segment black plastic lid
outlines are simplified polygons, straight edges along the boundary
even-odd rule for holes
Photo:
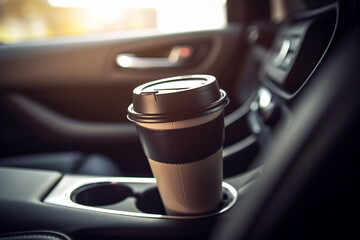
[[[220,110],[226,106],[229,101],[227,97],[226,92],[220,89],[215,77],[210,75],[190,75],[186,76],[181,76],[162,79],[146,83],[137,87],[133,91],[133,102],[128,109],[128,118],[132,121],[148,123],[157,123],[182,120],[202,116]]]

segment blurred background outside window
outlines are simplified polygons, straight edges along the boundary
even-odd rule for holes
[[[97,32],[120,32],[124,34],[135,31],[155,31],[163,33],[189,31],[219,28],[226,26],[226,0],[0,0],[0,43],[8,44],[36,40],[42,40],[52,37],[79,35]]]

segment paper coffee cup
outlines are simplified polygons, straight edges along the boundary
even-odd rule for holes
[[[148,158],[153,174],[157,181],[158,188],[167,213],[171,215],[190,215],[207,213],[216,210],[221,202],[222,198],[222,146],[224,138],[224,123],[223,110],[228,101],[225,91],[219,89],[215,77],[207,75],[192,75],[163,79],[144,84],[134,89],[133,94],[133,101],[128,110],[128,118],[136,123],[137,130],[145,153]]]

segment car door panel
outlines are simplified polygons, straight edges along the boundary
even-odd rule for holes
[[[95,39],[84,41],[69,40],[65,41],[55,40],[45,44],[38,43],[18,45],[3,46],[0,50],[1,54],[0,58],[2,77],[1,88],[13,87],[27,88],[61,86],[71,86],[91,84],[109,84],[121,82],[125,83],[129,81],[139,83],[154,78],[159,78],[171,75],[187,74],[203,72],[219,75],[224,70],[223,66],[227,64],[233,52],[231,47],[238,43],[241,30],[241,26],[230,26],[224,29],[209,31],[179,34],[156,34],[152,36],[129,38]],[[156,49],[162,49],[164,45],[173,46],[182,44],[193,45],[199,45],[198,42],[210,43],[210,48],[198,64],[187,68],[160,69],[151,69],[139,71],[125,70],[116,66],[115,60],[117,55],[121,53],[134,53]]]
[[[13,135],[12,141],[5,136],[0,139],[2,145],[1,156],[18,155],[17,148],[29,153],[64,150],[77,150],[89,152],[100,152],[124,162],[129,158],[145,160],[133,124],[126,119],[127,108],[132,100],[132,90],[138,85],[148,81],[171,76],[204,73],[217,75],[221,87],[227,89],[230,84],[229,71],[236,66],[232,61],[236,55],[234,50],[241,39],[243,29],[241,25],[230,25],[223,29],[173,34],[146,34],[142,36],[122,37],[115,36],[74,38],[50,40],[44,43],[39,42],[5,46],[0,47],[1,96],[2,120],[3,131]],[[190,46],[193,50],[190,60],[185,64],[170,67],[139,69],[122,68],[116,62],[116,57],[120,54],[135,54],[140,57],[149,58],[164,58],[174,46],[184,46]],[[137,167],[137,160],[125,168]]]

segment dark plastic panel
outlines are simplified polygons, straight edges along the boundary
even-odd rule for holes
[[[200,219],[171,219],[134,217],[95,212],[59,206],[43,203],[42,200],[53,187],[61,177],[59,173],[51,171],[33,171],[20,169],[0,168],[0,234],[4,233],[20,231],[28,231],[40,229],[56,231],[61,232],[68,235],[72,238],[94,239],[117,238],[129,238],[133,237],[150,239],[167,238],[175,236],[180,239],[206,239],[210,233],[216,221],[222,221],[227,218],[229,210],[217,216]]]
[[[272,48],[264,62],[259,73],[260,80],[267,86],[284,98],[289,99],[296,95],[308,80],[321,62],[321,60],[326,54],[335,33],[337,27],[338,15],[338,4],[333,4],[323,8],[303,13],[299,13],[283,24],[275,40]],[[276,61],[281,49],[282,43],[289,40],[290,46],[285,55],[283,60],[279,63]]]

